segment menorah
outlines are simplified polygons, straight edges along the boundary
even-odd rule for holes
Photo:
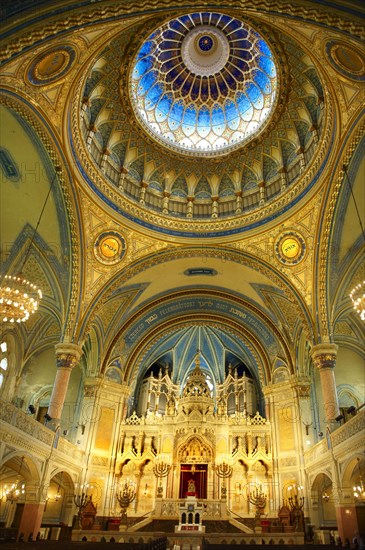
[[[121,523],[127,523],[127,509],[129,505],[136,497],[136,483],[131,480],[126,479],[122,485],[120,490],[116,492],[116,498],[121,508]]]
[[[300,496],[303,490],[303,486],[299,486],[294,483],[290,485],[286,488],[287,504],[289,506],[291,522],[294,527],[295,531],[300,531],[304,530],[304,515],[303,510],[305,498],[304,496]]]
[[[162,497],[163,495],[163,490],[162,479],[168,475],[170,471],[171,467],[171,466],[162,456],[160,457],[156,457],[156,458],[153,465],[153,472],[155,476],[159,478],[159,482],[157,490],[157,497]]]
[[[82,521],[82,511],[92,499],[92,495],[88,495],[89,484],[85,484],[80,487],[80,492],[73,495],[74,504],[75,504],[78,510],[77,518],[75,523],[74,528],[81,530],[82,528],[81,519]]]
[[[218,477],[222,479],[221,495],[221,499],[226,499],[227,495],[227,492],[225,480],[231,476],[233,471],[232,467],[227,460],[223,459],[216,463],[215,468]]]
[[[263,487],[261,483],[249,483],[247,486],[247,498],[249,503],[256,507],[255,516],[256,523],[260,523],[261,516],[263,515],[267,500],[267,495],[263,491]]]

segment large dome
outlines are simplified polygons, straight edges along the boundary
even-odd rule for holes
[[[276,93],[277,73],[272,53],[266,42],[253,28],[239,20],[228,15],[202,12],[185,15],[167,22],[151,33],[139,49],[135,57],[130,77],[130,92],[135,113],[144,128],[162,143],[199,154],[225,152],[239,145],[260,130],[272,109]]]
[[[227,237],[250,230],[260,224],[269,223],[310,190],[325,165],[330,139],[329,95],[324,93],[321,76],[311,57],[292,36],[259,19],[247,16],[239,18],[233,13],[200,12],[165,18],[158,14],[141,21],[135,21],[112,37],[108,43],[90,56],[86,80],[81,80],[70,117],[71,143],[75,161],[81,168],[84,181],[112,208],[130,222],[175,238]]]

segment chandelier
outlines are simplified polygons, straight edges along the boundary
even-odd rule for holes
[[[31,315],[37,311],[42,295],[41,290],[34,284],[25,279],[22,274],[24,268],[27,260],[48,199],[53,187],[56,178],[61,169],[56,165],[54,175],[48,191],[38,220],[21,266],[20,272],[16,275],[5,275],[1,281],[0,290],[0,322],[5,323],[21,323],[27,321]]]
[[[350,292],[349,296],[353,304],[355,310],[363,321],[365,320],[365,280],[354,287]],[[348,172],[348,168],[346,164],[343,165],[343,170],[346,177],[353,201],[356,211],[362,235],[364,241],[365,243],[365,234],[361,218],[359,213],[359,209],[357,204]]]
[[[353,304],[353,306],[356,311],[360,316],[361,320],[365,321],[365,281],[361,282],[353,288],[350,293],[350,298]]]
[[[359,471],[359,479],[353,487],[353,494],[355,498],[358,502],[365,502],[365,486],[362,477],[360,467],[360,460],[361,459],[357,458],[357,464]]]
[[[24,459],[24,455],[21,460],[19,471],[15,482],[8,487],[5,483],[3,491],[3,496],[5,496],[6,501],[12,503],[18,500],[20,496],[25,494],[25,484],[20,482],[20,476]]]
[[[0,290],[0,313],[2,322],[18,323],[25,322],[38,308],[39,302],[42,297],[42,291],[20,275],[17,276],[5,275]]]

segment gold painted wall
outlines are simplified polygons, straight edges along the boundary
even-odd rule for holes
[[[110,448],[113,430],[114,414],[114,410],[110,408],[101,407],[101,411],[96,434],[95,439],[95,448],[101,450],[108,451]]]

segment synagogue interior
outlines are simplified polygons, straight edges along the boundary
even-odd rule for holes
[[[101,542],[146,543],[165,536],[166,548],[197,549],[205,544],[236,545],[346,544],[357,549],[365,535],[365,326],[364,6],[356,0],[224,0],[220,2],[132,0],[5,0],[1,6],[0,63],[0,539]]]

